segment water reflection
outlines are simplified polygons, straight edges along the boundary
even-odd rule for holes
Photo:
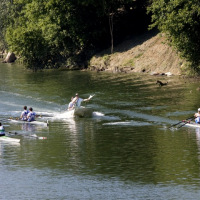
[[[55,199],[65,193],[63,186],[69,186],[69,193],[76,190],[76,188],[87,190],[93,189],[90,194],[94,194],[99,184],[103,187],[96,191],[101,193],[101,189],[108,187],[108,191],[118,188],[115,194],[121,192],[120,185],[126,183],[124,190],[132,195],[132,191],[136,191],[136,195],[142,198],[143,191],[151,192],[151,197],[155,197],[151,190],[158,192],[159,197],[163,195],[163,185],[167,185],[166,196],[171,197],[171,191],[174,185],[178,185],[173,194],[178,195],[180,190],[185,197],[192,191],[198,193],[194,186],[199,186],[199,144],[199,132],[195,134],[194,130],[188,134],[188,129],[183,128],[172,131],[166,128],[180,119],[188,118],[186,116],[193,112],[199,103],[200,93],[195,93],[195,83],[185,84],[184,80],[170,76],[168,87],[164,88],[158,87],[155,83],[158,77],[140,76],[133,74],[116,74],[81,72],[63,72],[55,71],[41,72],[34,74],[24,71],[20,68],[1,67],[0,83],[5,85],[1,88],[0,110],[1,119],[17,115],[21,109],[23,105],[29,104],[42,113],[51,114],[49,118],[50,123],[48,128],[26,124],[9,124],[8,131],[19,132],[22,142],[19,148],[15,148],[8,145],[1,146],[1,167],[4,171],[1,176],[7,177],[17,171],[18,177],[12,176],[7,184],[20,183],[18,194],[23,194],[26,179],[31,181],[29,192],[34,191],[35,183],[41,182],[36,186],[50,189],[55,188],[54,192],[59,191],[55,196],[51,193]],[[96,94],[90,105],[96,110],[92,118],[80,118],[68,117],[63,113],[65,104],[75,91],[84,94]],[[46,140],[29,140],[23,136],[32,134],[48,136]],[[117,180],[117,186],[112,188],[113,180]],[[188,190],[181,189],[183,185],[187,186]],[[93,182],[98,179],[97,184],[93,187]],[[85,199],[89,199],[91,195],[87,194]],[[82,196],[77,195],[77,200]],[[21,182],[17,180],[22,177]],[[109,181],[104,182],[104,178]],[[3,191],[6,195],[5,187]]]
[[[21,128],[22,131],[27,132],[35,132],[36,130],[36,126],[32,124],[28,123],[22,123]]]
[[[200,128],[195,128],[196,136],[196,141],[198,149],[198,157],[200,163]]]

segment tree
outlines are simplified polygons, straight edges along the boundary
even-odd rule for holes
[[[28,68],[35,70],[40,69],[57,67],[69,58],[76,58],[76,63],[80,57],[81,61],[86,60],[89,58],[91,50],[105,47],[111,39],[111,51],[113,52],[114,41],[118,40],[126,32],[124,24],[128,27],[130,32],[131,24],[134,24],[134,21],[138,21],[136,15],[132,15],[136,20],[129,19],[128,13],[133,13],[137,10],[146,12],[138,1],[148,2],[145,0],[70,0],[66,1],[60,0],[14,0],[12,8],[13,9],[12,20],[6,30],[6,40],[9,46],[9,48],[22,58],[25,62]],[[129,21],[129,25],[123,22],[125,21]],[[109,27],[109,20],[110,22],[110,30]]]
[[[199,58],[200,52],[200,5],[199,0],[188,1],[186,0],[153,0],[149,10],[152,14],[152,23],[153,21],[152,27],[157,26],[161,31],[166,33],[171,43],[181,54],[185,58],[190,62],[192,67],[199,71],[200,67],[200,56]]]
[[[7,48],[7,44],[5,40],[5,34],[7,26],[8,26],[11,19],[11,13],[12,1],[10,0],[1,0],[0,3],[0,48],[3,50]]]
[[[34,70],[52,67],[57,67],[59,62],[63,61],[63,57],[67,54],[65,47],[65,45],[70,45],[65,43],[67,35],[66,31],[60,29],[60,24],[61,20],[58,9],[56,9],[56,5],[54,5],[54,10],[51,3],[57,1],[42,1],[34,0],[30,1],[26,0],[15,1],[15,8],[20,8],[17,13],[19,15],[13,19],[13,23],[7,28],[6,38],[10,49],[20,56],[24,60],[27,67]],[[59,6],[64,6],[63,4]]]

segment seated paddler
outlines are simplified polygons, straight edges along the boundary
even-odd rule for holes
[[[78,93],[76,93],[76,94],[72,101],[74,103],[75,107],[80,107],[82,102],[87,101],[91,100],[90,99],[90,97],[86,99],[84,99],[80,98]]]
[[[198,108],[198,113],[195,113],[194,115],[195,119],[195,123],[196,123],[200,124],[200,108]]]
[[[37,113],[33,112],[33,108],[31,106],[29,109],[29,112],[27,116],[27,121],[32,122],[30,121],[35,121],[35,118],[36,114]]]
[[[27,109],[27,106],[24,106],[24,109],[20,116],[20,119],[24,121],[28,120],[27,119],[27,116],[29,112]]]
[[[5,131],[4,127],[1,123],[0,121],[0,136],[5,136]]]

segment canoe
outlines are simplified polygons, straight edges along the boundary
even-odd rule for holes
[[[15,123],[28,124],[40,125],[44,126],[48,126],[48,121],[44,122],[40,121],[31,121],[31,122],[20,120],[13,119],[9,119],[10,122]]]
[[[19,143],[20,141],[20,139],[8,137],[6,136],[1,136],[0,139],[0,141],[12,142]]]
[[[200,128],[200,124],[197,124],[193,122],[189,122],[191,123],[186,123],[185,126],[187,127]]]
[[[74,115],[80,117],[92,117],[93,111],[93,109],[89,107],[81,107],[83,106],[76,108],[74,110]]]

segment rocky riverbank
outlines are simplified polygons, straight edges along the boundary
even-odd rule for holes
[[[98,71],[110,71],[115,73],[120,72],[128,73],[137,72],[147,73],[153,75],[163,74],[170,75],[184,75],[189,73],[186,62],[180,58],[176,51],[172,47],[168,45],[166,38],[163,34],[150,32],[139,36],[129,40],[125,41],[114,48],[114,53],[110,55],[109,50],[101,52],[100,54],[94,56],[90,61],[88,69]]]

